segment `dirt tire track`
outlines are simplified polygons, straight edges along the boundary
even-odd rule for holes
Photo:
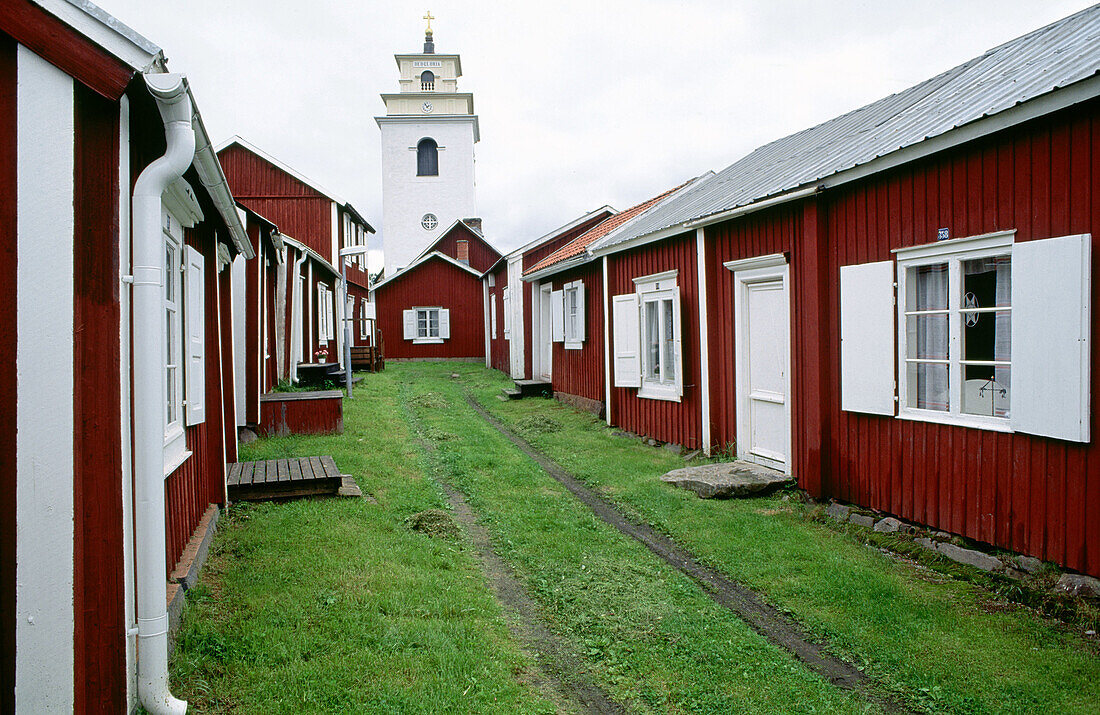
[[[693,554],[650,526],[629,521],[618,509],[525,440],[514,433],[493,416],[467,392],[464,398],[484,420],[507,438],[605,522],[638,541],[660,558],[699,584],[709,597],[741,618],[755,631],[771,642],[790,652],[808,668],[838,687],[855,692],[891,713],[911,713],[915,711],[891,696],[882,694],[871,679],[855,666],[825,652],[821,645],[812,641],[800,625],[770,605],[755,591],[699,563]]]
[[[547,628],[540,608],[527,592],[510,567],[494,550],[488,530],[478,521],[477,515],[462,492],[437,474],[433,477],[441,486],[453,510],[454,517],[462,526],[478,557],[495,599],[504,611],[506,627],[538,669],[526,671],[528,681],[545,697],[555,704],[559,712],[578,712],[602,715],[617,715],[628,712],[601,688],[593,683],[583,667],[583,662],[566,640]],[[433,462],[438,447],[433,441],[417,436],[418,443]],[[406,404],[406,413],[417,432],[423,424]]]

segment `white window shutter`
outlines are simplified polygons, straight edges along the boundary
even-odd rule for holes
[[[1079,442],[1090,441],[1090,328],[1091,238],[1088,234],[1014,243],[1011,264],[1012,303],[1010,397],[1011,422],[1014,429],[1025,433]]]
[[[848,411],[891,416],[895,414],[895,358],[896,354],[894,288],[895,269],[893,260],[840,267],[841,392],[841,409]]]
[[[552,342],[563,342],[565,337],[564,316],[564,290],[551,291],[551,298],[552,318],[551,322],[552,328]]]
[[[403,339],[408,340],[414,340],[417,336],[417,316],[415,310],[403,310]]]
[[[640,365],[640,324],[637,294],[613,296],[613,343],[614,365],[614,386],[619,387],[641,387]]]
[[[184,246],[185,256],[186,344],[186,402],[185,419],[187,426],[205,422],[205,362],[204,259],[201,253],[190,246]]]
[[[332,341],[336,335],[335,331],[334,308],[333,292],[326,287],[326,296],[325,307],[327,330],[327,338]]]
[[[583,283],[579,281],[576,283],[577,297],[577,316],[575,341],[584,342],[586,338],[585,301],[585,287]]]
[[[676,365],[675,366],[675,380],[678,394],[683,397],[683,378],[684,370],[682,354],[681,306],[679,291],[677,288],[672,296],[673,304],[673,330],[675,354]]]
[[[491,296],[490,301],[490,311],[491,333],[491,338],[496,339],[497,335],[497,310],[496,308],[497,304],[495,296]]]
[[[505,338],[510,337],[510,325],[511,299],[509,287],[504,287],[502,293],[503,323],[503,333]]]
[[[445,340],[450,338],[450,310],[441,308],[439,311],[439,337]]]

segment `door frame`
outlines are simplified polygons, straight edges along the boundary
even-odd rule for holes
[[[537,338],[534,344],[533,356],[534,368],[532,372],[532,379],[539,380],[544,378],[548,380],[552,379],[553,334],[552,327],[552,309],[551,302],[552,282],[546,282],[538,285],[538,301],[533,311],[534,323],[533,332]],[[550,356],[549,360],[544,360],[544,351]],[[546,319],[543,314],[544,308],[550,317]],[[546,341],[542,340],[545,334]]]
[[[793,424],[792,426],[791,359],[792,330],[790,276],[789,266],[783,253],[724,263],[734,274],[734,329],[736,433],[737,459],[776,469],[775,461],[751,454],[751,431],[749,421],[748,357],[744,340],[748,316],[744,307],[750,286],[780,281],[787,301],[787,324],[785,393],[786,454],[782,472],[791,475]]]

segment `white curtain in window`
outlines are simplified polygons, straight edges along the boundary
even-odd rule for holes
[[[916,305],[912,309],[919,310],[939,310],[947,308],[948,286],[948,264],[917,267],[914,272]],[[946,364],[934,363],[916,363],[917,389],[917,407],[921,409],[948,410],[948,368]],[[945,315],[916,316],[917,348],[916,358],[943,360],[948,359],[949,323]]]

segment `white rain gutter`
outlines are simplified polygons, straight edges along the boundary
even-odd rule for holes
[[[780,195],[745,205],[726,210],[684,223],[682,227],[686,229],[703,227],[778,205],[813,196],[823,190],[823,185],[817,185],[807,188]]]
[[[164,122],[167,152],[146,167],[136,181],[133,196],[133,284],[132,293],[134,362],[133,366],[135,511],[138,625],[138,693],[141,704],[153,715],[174,715],[186,713],[187,703],[171,695],[168,682],[168,637],[166,539],[164,481],[164,387],[162,379],[165,362],[164,263],[164,241],[161,228],[162,194],[172,182],[180,178],[191,164],[195,154],[195,134],[192,124],[192,104],[185,77],[179,74],[145,74],[144,79]]]

